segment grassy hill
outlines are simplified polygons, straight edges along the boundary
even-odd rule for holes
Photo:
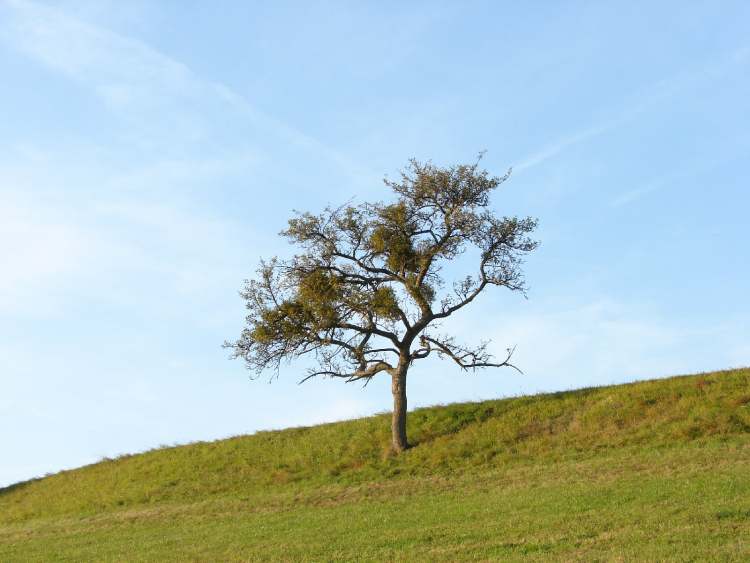
[[[414,448],[397,458],[388,454],[389,422],[385,415],[307,428],[297,428],[158,450],[120,458],[0,489],[0,561],[55,560],[389,560],[596,559],[635,560],[750,560],[750,369],[736,370],[527,397],[425,408],[410,414],[409,429]]]

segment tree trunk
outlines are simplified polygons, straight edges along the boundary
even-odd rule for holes
[[[408,446],[406,430],[407,406],[406,385],[407,366],[399,366],[398,370],[392,376],[392,391],[394,403],[392,417],[392,450],[397,453],[406,450]]]

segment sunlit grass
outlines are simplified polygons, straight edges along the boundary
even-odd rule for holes
[[[272,432],[152,451],[69,471],[0,491],[0,560],[203,559],[476,559],[541,558],[704,559],[710,556],[737,560],[750,557],[750,370],[744,369],[569,392],[421,409],[409,414],[410,437],[415,447],[398,457],[389,454],[390,433],[387,416]]]

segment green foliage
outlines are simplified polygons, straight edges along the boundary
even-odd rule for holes
[[[392,320],[397,320],[399,317],[399,307],[398,300],[395,293],[391,287],[381,287],[373,291],[371,299],[364,306],[371,311],[376,316],[383,319]]]
[[[315,361],[306,378],[320,376],[360,382],[384,373],[404,382],[411,364],[434,353],[453,359],[463,369],[510,366],[509,359],[494,361],[485,343],[473,346],[458,345],[450,335],[436,333],[439,322],[468,305],[487,287],[496,286],[523,292],[522,257],[538,245],[528,236],[537,226],[532,218],[499,217],[489,207],[489,194],[509,177],[492,177],[476,163],[443,168],[412,160],[399,181],[385,181],[395,199],[386,203],[365,203],[326,209],[318,215],[298,212],[281,234],[298,248],[291,259],[262,262],[256,279],[247,281],[241,293],[247,307],[246,325],[237,341],[224,343],[257,374],[306,355]],[[394,385],[394,450],[406,449],[405,383]],[[462,276],[458,282],[445,278],[443,265],[471,247],[478,252],[472,275]]]
[[[338,278],[325,271],[315,270],[311,272],[300,272],[297,289],[297,298],[300,305],[308,316],[312,325],[323,330],[335,324],[338,320],[337,310],[335,306],[342,298],[343,294],[342,283]]]
[[[747,559],[750,548],[741,538],[750,535],[750,392],[750,370],[746,369],[560,393],[426,408],[411,413],[415,447],[398,456],[389,455],[388,417],[379,416],[307,428],[296,428],[158,450],[99,463],[0,490],[0,560],[225,559],[389,559],[424,560],[546,558],[561,559]]]
[[[411,215],[411,211],[405,200],[396,204],[385,206],[378,212],[379,218],[372,230],[369,240],[369,250],[376,254],[384,257],[385,265],[391,270],[403,275],[417,272],[421,263],[419,254],[414,247],[415,238],[413,232],[419,228]]]
[[[292,339],[299,333],[299,322],[309,319],[307,313],[302,305],[296,301],[283,301],[278,307],[271,309],[267,309],[260,314],[260,319],[254,326],[252,330],[252,338],[259,343],[265,343],[272,342],[279,338]]]

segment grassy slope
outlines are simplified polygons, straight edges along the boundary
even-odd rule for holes
[[[494,559],[535,558],[576,559],[750,559],[750,370],[746,369],[562,393],[421,409],[410,414],[410,436],[416,447],[399,457],[388,456],[388,419],[384,416],[170,448],[108,461],[0,490],[0,560],[225,559]]]

